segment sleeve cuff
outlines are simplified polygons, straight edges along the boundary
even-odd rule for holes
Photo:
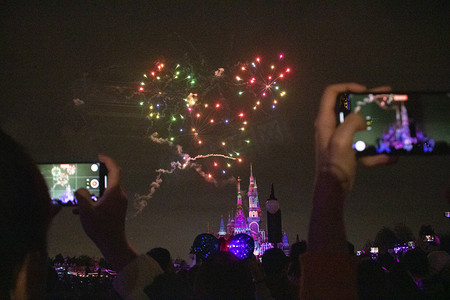
[[[113,282],[113,286],[117,293],[124,299],[148,299],[147,295],[143,292],[145,288],[152,283],[155,277],[163,273],[163,271],[157,262],[146,254],[138,256],[121,270]]]

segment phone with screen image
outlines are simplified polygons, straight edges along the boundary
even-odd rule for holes
[[[91,194],[92,201],[97,201],[102,195],[107,186],[107,170],[105,165],[99,162],[77,163],[69,162],[71,163],[42,163],[37,165],[42,174],[48,187],[49,193],[51,198],[54,203],[64,206],[77,206],[78,204],[74,194],[75,191],[80,188],[86,188]]]
[[[450,154],[450,92],[399,92],[377,93],[339,93],[336,109],[338,124],[343,123],[347,115],[352,112],[357,112],[363,117],[366,123],[366,130],[355,133],[353,147],[359,156],[381,154],[408,155]]]

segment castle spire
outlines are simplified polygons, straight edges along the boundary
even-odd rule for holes
[[[272,200],[277,200],[277,199],[274,194],[274,185],[272,182],[271,189],[271,193],[269,199]]]
[[[226,234],[225,228],[224,224],[223,215],[221,217],[220,228],[218,233],[219,237],[221,236],[225,236]]]
[[[246,232],[247,225],[246,220],[244,216],[242,201],[242,196],[240,186],[241,179],[238,176],[237,183],[237,202],[235,219],[234,228],[234,232],[235,234],[244,233]]]

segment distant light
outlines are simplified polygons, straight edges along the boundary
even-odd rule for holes
[[[356,150],[360,152],[366,149],[366,144],[362,141],[357,141],[354,146]]]
[[[142,87],[139,87],[139,91],[142,91],[140,92],[144,91],[144,87],[140,86]]]
[[[406,95],[394,95],[393,97],[394,101],[407,101],[408,99],[408,95],[404,94]]]

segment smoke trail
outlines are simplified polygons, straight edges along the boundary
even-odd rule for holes
[[[220,154],[214,154],[198,155],[191,158],[189,154],[183,153],[181,145],[176,145],[168,139],[159,137],[157,132],[154,132],[149,138],[154,142],[160,144],[166,144],[176,149],[176,153],[184,160],[184,164],[178,161],[174,161],[170,163],[171,167],[170,169],[157,169],[156,172],[158,173],[156,178],[150,185],[150,189],[148,194],[144,195],[135,195],[135,201],[134,205],[136,209],[135,217],[142,212],[144,208],[148,205],[148,201],[152,198],[157,189],[159,189],[162,182],[162,174],[171,174],[178,169],[183,170],[189,168],[193,168],[200,176],[218,186],[218,182],[208,174],[203,171],[201,165],[194,162],[198,159],[201,159],[211,157],[220,157],[232,160],[237,160],[235,158]],[[232,177],[232,180],[228,180],[225,184],[236,181]]]

